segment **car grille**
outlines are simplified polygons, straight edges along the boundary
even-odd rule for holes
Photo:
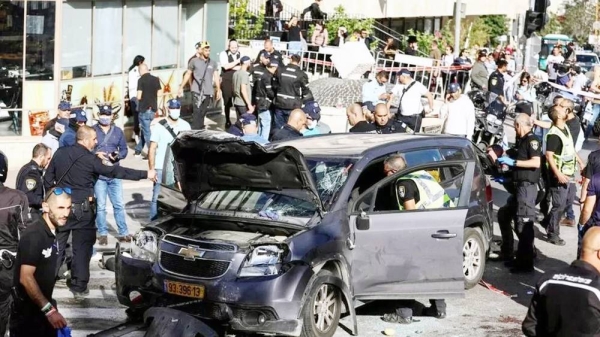
[[[201,249],[209,250],[222,251],[231,251],[233,252],[237,250],[237,246],[230,244],[213,243],[204,241],[200,241],[186,238],[172,235],[166,235],[163,240],[179,245],[186,246],[191,245],[197,247]]]
[[[159,258],[159,264],[165,271],[184,276],[194,278],[217,278],[224,275],[230,267],[230,261],[210,260],[204,259],[186,260],[183,256],[173,253],[162,251],[161,250]]]

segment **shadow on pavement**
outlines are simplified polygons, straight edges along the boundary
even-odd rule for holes
[[[132,193],[132,201],[126,203],[125,208],[127,215],[133,219],[143,223],[148,221],[150,216],[150,210],[151,200],[144,200],[142,193]]]

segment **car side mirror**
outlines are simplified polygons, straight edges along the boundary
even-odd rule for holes
[[[356,226],[357,230],[369,230],[370,228],[370,218],[365,214],[367,213],[362,212],[356,219]]]

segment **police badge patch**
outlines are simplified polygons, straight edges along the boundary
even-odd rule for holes
[[[399,186],[398,189],[398,194],[400,198],[404,198],[405,196],[405,187],[403,186]]]
[[[28,190],[32,190],[36,188],[37,183],[35,179],[26,179],[25,183]]]
[[[494,87],[497,83],[497,79],[495,76],[493,79],[492,77],[491,83]]]
[[[539,146],[539,142],[536,140],[532,140],[530,143],[530,144],[533,149],[534,150],[538,150]]]

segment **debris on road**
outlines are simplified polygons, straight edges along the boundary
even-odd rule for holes
[[[384,335],[389,336],[394,336],[396,332],[395,329],[388,328],[383,331],[383,333]]]
[[[499,294],[512,298],[518,297],[518,295],[516,294],[512,295],[506,292],[495,287],[489,283],[486,282],[482,280],[478,283],[487,289]]]

